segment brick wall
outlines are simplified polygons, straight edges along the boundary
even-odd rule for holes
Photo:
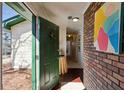
[[[108,53],[100,52],[96,51],[94,46],[93,43],[94,25],[94,17],[95,11],[99,9],[104,3],[94,3],[96,2],[92,3],[86,11],[84,15],[84,48],[83,61],[84,59],[84,84],[87,89],[124,89],[124,56],[123,54],[119,55],[116,55]]]

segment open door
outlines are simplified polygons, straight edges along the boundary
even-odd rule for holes
[[[59,82],[59,51],[58,53],[59,47],[59,27],[56,25],[40,17],[37,17],[33,16],[33,20],[32,20],[34,28],[32,28],[33,30],[33,35],[36,36],[32,38],[37,40],[35,42],[35,40],[33,41],[34,43],[32,51],[35,51],[32,54],[34,59],[34,63],[32,63],[32,70],[33,68],[32,76],[33,80],[32,78],[33,89],[36,89],[47,90],[51,89],[56,86]],[[79,69],[81,70],[76,70],[76,72],[77,74],[73,73],[74,76],[69,76],[74,79],[78,78],[80,79],[82,75],[83,74],[79,75],[78,76],[78,71],[83,70]],[[62,77],[62,81],[65,82],[67,82],[67,80],[63,80],[66,78],[64,77]],[[63,56],[62,60],[64,63],[65,58]],[[80,80],[79,82],[82,84]],[[69,73],[67,76],[70,75]],[[72,82],[71,80],[73,79],[69,80]],[[67,84],[68,85],[69,81]],[[71,72],[73,72],[72,70]],[[76,76],[78,77],[75,77]]]
[[[39,26],[39,52],[40,58],[39,56],[40,60],[39,58],[40,64],[40,73],[39,71],[40,75],[39,75],[40,77],[40,89],[51,89],[56,85],[59,83],[59,51],[58,53],[59,47],[59,27],[56,25],[40,17],[38,18]]]
[[[39,37],[40,45],[39,43],[40,47],[39,45],[40,51],[40,89],[52,89],[59,81],[59,54],[58,49],[59,51],[59,27],[56,25],[40,17],[38,18],[39,24]]]

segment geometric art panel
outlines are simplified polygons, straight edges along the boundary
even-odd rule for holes
[[[94,29],[94,45],[96,48],[96,50],[106,52],[112,53],[119,54],[119,50],[120,52],[119,48],[120,40],[119,42],[120,38],[120,25],[121,21],[120,23],[121,17],[121,3],[117,3],[117,2],[115,3],[107,3],[103,4],[103,6],[98,9],[95,14]]]

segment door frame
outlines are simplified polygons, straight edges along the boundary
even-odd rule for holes
[[[37,65],[36,62],[36,58],[37,60],[36,56],[37,52],[36,54],[37,50],[36,52],[36,38],[37,34],[36,36],[37,32],[37,28],[38,30],[37,25],[37,17],[33,11],[34,10],[31,10],[29,6],[24,2],[23,3],[26,7],[32,14],[32,90],[36,90],[40,88],[36,86],[40,85],[36,83],[38,83],[37,80],[36,66]]]
[[[36,90],[36,16],[34,15],[32,15],[32,89],[35,90]]]
[[[26,7],[32,14],[32,90],[36,90],[40,88],[37,87],[37,82],[38,84],[37,79],[36,67],[37,63],[36,65],[36,58],[37,60],[36,55],[36,36],[37,32],[36,34],[37,30],[37,17],[33,11],[33,10],[30,9],[28,5],[24,2],[23,3]]]
[[[38,77],[39,73],[36,73],[37,69],[39,69],[39,67],[37,67],[37,60],[36,62],[37,58],[37,49],[36,51],[37,45],[37,40],[36,42],[37,37],[36,39],[38,32],[38,22],[37,17],[33,11],[34,10],[30,10],[32,9],[24,2],[23,3],[26,7],[32,14],[32,90],[38,90],[39,88],[39,80],[37,82],[37,79],[39,79],[39,76]],[[39,64],[39,61],[38,62]]]
[[[22,4],[31,12],[32,16],[32,90],[36,90],[36,74],[35,76],[36,72],[36,42],[35,44],[36,40],[36,36],[35,38],[36,34],[36,17],[34,13],[32,11],[26,4],[27,3],[20,3]],[[0,90],[4,89],[3,88],[2,79],[3,78],[2,75],[2,3],[4,2],[0,2]],[[15,10],[13,7],[12,8],[10,4],[9,7],[10,7]],[[18,13],[20,14],[19,11]]]

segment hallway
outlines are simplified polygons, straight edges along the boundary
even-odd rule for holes
[[[68,68],[80,68],[78,69],[82,68],[81,64],[79,62],[71,60],[68,60],[67,62],[68,66],[67,64]]]

